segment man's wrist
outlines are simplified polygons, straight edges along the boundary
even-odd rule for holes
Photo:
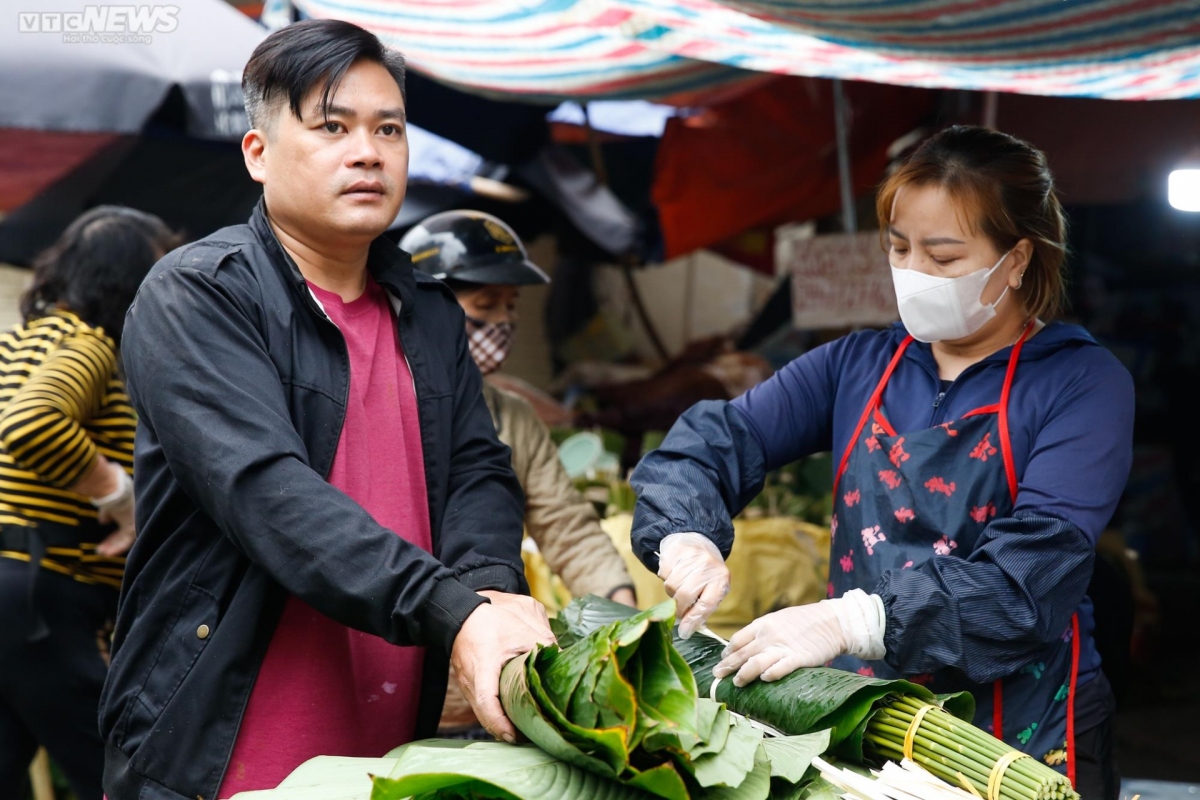
[[[458,582],[475,591],[492,590],[506,593],[521,594],[527,594],[527,590],[524,584],[524,576],[513,567],[506,564],[489,564],[460,572],[456,576]]]
[[[447,577],[437,582],[425,606],[425,616],[426,638],[429,645],[443,647],[448,654],[452,649],[454,641],[466,620],[479,606],[491,602],[489,598],[476,592],[453,577]]]

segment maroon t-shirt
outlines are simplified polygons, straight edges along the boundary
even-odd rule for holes
[[[240,791],[273,788],[305,760],[320,755],[378,757],[413,738],[422,674],[423,648],[394,646],[377,637],[345,627],[290,596],[254,686],[218,798],[226,798]],[[421,439],[414,383],[397,336],[387,294],[371,280],[364,295],[347,304],[334,294],[309,285],[345,338],[350,358],[350,401],[328,481],[359,503],[377,522],[428,552],[432,549]]]

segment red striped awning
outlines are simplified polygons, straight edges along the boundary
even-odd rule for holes
[[[746,79],[751,72],[802,75],[917,86],[1134,100],[1200,97],[1200,0],[784,0],[294,0],[309,16],[342,18],[367,27],[409,56],[414,68],[450,84],[483,94],[531,100],[665,98],[685,92],[701,92]]]

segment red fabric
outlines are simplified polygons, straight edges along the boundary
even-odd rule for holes
[[[1072,618],[1072,657],[1069,688],[1067,704],[1067,774],[1073,788],[1077,788],[1076,741],[1075,722],[1075,700],[1079,673],[1080,653],[1080,626],[1077,612]]]
[[[110,145],[122,139],[122,135],[107,133],[76,133],[0,128],[0,212],[9,212],[19,207]]]
[[[825,217],[840,210],[840,201],[831,81],[813,78],[781,77],[694,116],[669,120],[658,152],[653,197],[658,210],[668,258],[716,244],[760,224]],[[850,153],[856,195],[868,194],[883,177],[888,147],[898,138],[918,126],[933,107],[934,91],[863,83],[845,83],[844,88],[850,111]]]
[[[1018,488],[1014,457],[1012,451],[1008,420],[1008,408],[1011,389],[1021,351],[1025,342],[1035,327],[1035,322],[1031,320],[1026,326],[1022,334],[1014,346],[1007,369],[999,405],[999,428],[1004,462],[1011,498],[1014,504],[1016,503]]]
[[[342,626],[293,597],[289,599],[255,683],[219,797],[224,799],[240,791],[273,788],[303,762],[318,755],[377,757],[412,739],[420,690],[424,649],[396,647],[377,637]],[[351,364],[349,404],[329,480],[367,510],[380,523],[427,551],[432,549],[422,449],[413,381],[397,338],[387,295],[372,282],[363,296],[349,303],[316,287],[312,289],[345,337]]]
[[[994,690],[993,729],[992,734],[996,739],[1003,740],[1003,689],[1001,680],[996,680],[993,685]]]

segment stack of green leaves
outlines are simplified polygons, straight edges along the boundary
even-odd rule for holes
[[[551,800],[647,798],[649,794],[667,800],[761,800],[798,797],[812,759],[828,749],[828,733],[765,739],[762,730],[714,701],[698,698],[692,671],[671,644],[674,604],[670,601],[637,614],[622,606],[621,616],[585,632],[557,625],[558,645],[537,648],[506,665],[501,677],[501,699],[508,717],[533,745],[515,746],[497,743],[415,742],[391,754],[399,759],[388,777],[375,778],[373,800],[413,797],[420,799],[466,797]]]
[[[801,669],[778,681],[769,683],[757,681],[739,689],[731,680],[715,681],[711,671],[721,659],[723,643],[709,636],[698,634],[686,640],[675,637],[672,644],[693,674],[698,694],[724,704],[732,711],[789,735],[800,735],[829,729],[831,750],[851,763],[860,764],[864,761],[863,744],[867,723],[879,703],[892,696],[905,696],[940,705],[959,719],[971,720],[974,713],[974,699],[969,693],[961,693],[939,698],[923,686],[902,680],[885,680],[829,668]],[[589,596],[575,600],[551,622],[559,642],[572,640],[631,615],[631,609],[605,599]]]
[[[801,669],[774,683],[757,682],[738,688],[730,680],[715,681],[711,670],[720,660],[724,644],[710,637],[696,635],[687,640],[675,638],[674,645],[694,672],[699,694],[723,702],[729,709],[791,735],[829,729],[832,751],[853,764],[903,759],[906,734],[920,708],[930,706],[914,733],[913,760],[952,785],[964,786],[964,779],[984,798],[998,797],[1007,800],[1077,800],[1068,779],[1032,758],[1015,758],[1015,749],[968,722],[974,717],[974,699],[967,693],[937,697],[924,687],[904,680],[886,680],[825,668]],[[554,623],[576,635],[631,613],[617,604],[590,596],[573,602]]]
[[[905,743],[911,729],[911,759],[938,777],[958,786],[968,783],[983,797],[1010,800],[1079,800],[1068,779],[1036,760],[1026,757],[1014,759],[1015,749],[973,726],[956,719],[938,708],[922,711],[928,704],[910,697],[897,696],[884,702],[868,723],[865,735],[867,750],[878,758],[899,760],[905,756]],[[912,728],[919,714],[919,724]]]
[[[723,798],[766,797],[771,778],[799,783],[812,757],[826,749],[826,737],[765,742],[761,729],[735,717],[719,703],[698,698],[693,672],[672,645],[673,601],[606,624],[583,634],[559,628],[559,645],[536,649],[506,665],[501,680],[501,700],[513,724],[539,748],[567,763],[668,800],[714,795]],[[797,775],[788,763],[803,763]]]

